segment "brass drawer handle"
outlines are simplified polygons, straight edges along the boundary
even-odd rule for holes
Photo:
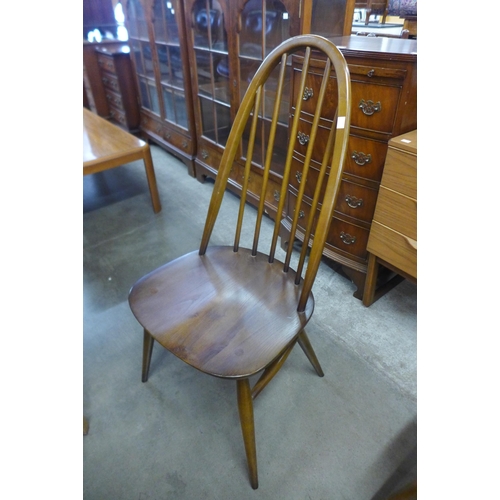
[[[355,209],[362,207],[364,203],[363,199],[359,199],[356,197],[348,194],[347,196],[346,194],[345,200],[349,207]]]
[[[374,68],[373,70],[372,68],[367,74],[367,76],[371,78],[372,77],[374,76],[375,72]]]
[[[280,192],[277,190],[275,190],[274,193],[274,198],[276,202],[277,200],[277,203],[280,199]]]
[[[299,131],[297,137],[299,141],[299,142],[302,146],[306,145],[309,141],[310,137],[306,134],[302,132]]]
[[[313,89],[306,87],[305,87],[303,95],[303,100],[306,101],[308,100],[314,96]]]
[[[351,155],[351,159],[353,159],[356,164],[360,166],[363,166],[369,163],[371,163],[372,159],[372,155],[370,154],[366,154],[362,152],[353,151]]]
[[[376,104],[371,100],[365,101],[363,98],[360,102],[359,107],[366,116],[371,116],[375,113],[381,111],[381,103],[379,100]]]
[[[299,184],[301,183],[303,173],[301,171],[297,171],[295,175],[296,178]]]
[[[202,150],[201,153],[202,158],[206,160],[209,156],[208,152],[206,150]]]
[[[354,236],[352,236],[347,233],[341,232],[340,234],[340,238],[344,244],[349,245],[354,244],[356,241],[356,237]]]
[[[299,219],[304,218],[305,216],[305,212],[303,210],[299,210]]]

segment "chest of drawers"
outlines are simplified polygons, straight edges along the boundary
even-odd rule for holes
[[[340,270],[350,278],[356,286],[355,297],[362,299],[366,277],[368,258],[367,244],[387,153],[388,142],[395,136],[416,129],[417,121],[417,68],[416,41],[410,40],[351,36],[331,38],[344,54],[350,70],[352,91],[352,109],[348,159],[345,165],[339,198],[328,234],[324,255],[341,266]],[[289,186],[286,214],[281,225],[281,241],[283,248],[295,238],[303,242],[304,232],[300,226],[293,238],[290,234],[292,217],[296,208],[295,203],[308,136],[316,103],[315,98],[319,90],[319,76],[323,71],[323,62],[319,59],[312,61],[307,78],[308,93],[304,96],[301,118],[301,124],[296,142],[294,160],[296,169]],[[297,88],[300,75],[299,71],[293,71],[292,92]],[[328,107],[323,117],[325,133],[333,117],[328,114]],[[333,74],[329,84],[332,91],[329,95],[335,96],[336,80]],[[306,197],[299,209],[304,215],[308,213],[308,201]],[[306,192],[315,190],[312,185],[306,187]]]
[[[137,132],[139,129],[140,119],[138,97],[136,83],[131,63],[128,47],[96,47],[98,65],[100,70],[100,74],[109,111],[108,119],[112,122],[130,132]]]
[[[367,276],[363,299],[364,305],[369,306],[389,287],[376,291],[376,283],[380,264],[415,283],[417,276],[417,130],[396,137],[390,140],[385,166],[367,247],[369,254]]]

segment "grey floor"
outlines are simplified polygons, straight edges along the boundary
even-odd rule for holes
[[[154,215],[141,161],[106,172],[84,177],[83,237],[84,337],[83,412],[90,424],[89,434],[83,437],[83,498],[90,500],[240,499],[369,500],[387,498],[388,493],[416,477],[417,349],[417,287],[405,281],[368,308],[352,296],[355,286],[323,262],[314,287],[316,309],[307,331],[326,374],[319,379],[300,349],[293,351],[283,369],[254,403],[260,489],[253,491],[249,485],[233,383],[202,375],[157,346],[153,354],[149,382],[141,383],[142,330],[128,309],[127,294],[134,281],[161,264],[198,247],[212,185],[208,180],[204,185],[188,175],[183,163],[154,145],[152,150],[163,210]],[[213,237],[216,242],[231,230],[231,210],[238,198],[228,195]]]

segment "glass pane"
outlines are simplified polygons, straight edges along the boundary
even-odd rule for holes
[[[199,98],[202,121],[203,131],[203,135],[208,138],[215,142],[216,138],[214,116],[213,101],[207,99],[200,96]]]
[[[266,56],[284,40],[290,38],[290,24],[288,12],[286,10],[282,2],[271,0],[266,0],[266,24],[265,49],[264,53]]]
[[[165,18],[166,28],[167,42],[172,43],[178,44],[180,42],[178,28],[177,23],[175,17],[175,13],[178,7],[177,6],[178,2],[170,0],[164,0],[165,4]]]
[[[227,106],[215,103],[217,126],[217,139],[216,141],[220,144],[225,146],[230,131],[231,123],[230,108]]]
[[[140,94],[142,106],[148,109],[151,109],[151,105],[149,97],[148,88],[147,84],[144,79],[139,79]]]
[[[182,64],[181,54],[180,47],[174,47],[169,47],[171,71],[171,80],[172,84],[178,86],[182,88],[184,87],[184,78]]]
[[[139,42],[135,40],[130,40],[131,52],[132,57],[135,63],[137,73],[144,74],[144,70],[142,61],[141,52],[141,47]]]
[[[154,72],[152,59],[152,55],[151,46],[146,42],[141,42],[142,53],[144,66],[144,74],[149,77],[154,78]]]
[[[195,49],[196,57],[196,73],[198,81],[198,89],[199,93],[208,96],[212,96],[212,57],[210,52],[203,50]]]
[[[176,123],[175,114],[175,109],[174,100],[171,89],[163,87],[163,97],[165,113],[167,120]]]
[[[174,93],[174,98],[176,114],[177,122],[178,125],[187,129],[188,129],[187,109],[186,104],[186,97],[184,93],[176,90]]]
[[[134,37],[148,39],[148,34],[147,25],[143,9],[141,4],[139,0],[130,0],[129,5],[128,11],[129,23],[129,36]]]
[[[342,35],[344,28],[344,16],[347,0],[313,0],[312,9],[311,32],[327,37],[329,36]]]
[[[227,52],[227,38],[224,28],[222,8],[217,0],[198,0],[194,3],[191,15],[194,37],[194,43],[195,47],[206,48]]]
[[[213,56],[215,70],[214,75],[214,98],[222,102],[229,104],[230,100],[229,79],[229,60],[227,56],[216,53]]]
[[[157,114],[160,115],[160,107],[157,93],[155,84],[153,82],[149,81],[148,80],[149,93],[151,101],[151,110]]]
[[[279,74],[281,64],[273,70],[273,71],[265,85],[264,92],[264,116],[272,119],[274,108],[275,98],[278,86]],[[292,73],[291,66],[287,65],[282,94],[280,101],[280,107],[278,121],[285,124],[288,124],[289,110],[290,82]]]
[[[171,83],[171,75],[169,59],[168,50],[167,46],[163,45],[158,45],[158,43],[156,47],[157,49],[158,59],[161,78],[162,82]]]
[[[155,0],[153,8],[153,23],[155,40],[159,42],[166,42],[167,38],[166,30],[164,20],[163,4],[163,0]]]

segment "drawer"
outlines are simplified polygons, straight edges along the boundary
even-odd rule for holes
[[[191,155],[194,151],[193,141],[189,138],[179,133],[167,126],[163,126],[163,138],[169,143],[176,148],[182,151]]]
[[[161,137],[163,133],[163,126],[160,120],[153,118],[149,115],[141,113],[141,129],[145,131]]]
[[[386,226],[415,240],[417,239],[417,201],[401,194],[381,186],[380,189],[374,216],[374,220]]]
[[[407,152],[391,148],[388,149],[382,180],[382,185],[388,188],[401,193],[411,198],[417,199],[417,156]]]
[[[120,110],[124,111],[124,109],[122,99],[120,95],[108,89],[106,89],[105,94],[106,94],[106,98],[109,104],[116,108],[120,109]]]
[[[296,155],[292,157],[292,159],[289,182],[297,191],[299,190],[304,178],[303,179],[304,157]],[[304,194],[312,200],[316,186],[318,181],[319,173],[321,165],[315,162],[311,161],[304,191]],[[325,182],[321,189],[320,201],[324,195],[325,187]],[[327,173],[328,175],[329,168],[327,168]]]
[[[302,111],[313,116],[317,108],[318,98],[322,81],[322,74],[315,74],[311,72],[307,74],[304,94],[302,97]],[[322,117],[333,120],[338,101],[337,96],[337,82],[335,78],[330,78],[323,104]],[[297,94],[300,87],[300,83],[302,72],[294,67],[293,80],[293,96],[292,105],[294,110],[297,102]]]
[[[347,160],[344,168],[344,172],[355,176],[380,182],[382,175],[387,152],[387,143],[359,137],[351,135],[349,139],[348,148]]]
[[[119,110],[113,107],[110,107],[110,119],[120,124],[125,127],[127,127],[127,121],[126,116],[123,110]]]
[[[371,223],[375,209],[377,198],[378,190],[359,185],[346,179],[342,179],[341,183],[336,207],[336,211],[340,212],[351,217],[362,220],[366,222]]]
[[[103,72],[101,78],[103,83],[105,87],[111,90],[116,92],[120,92],[120,89],[118,80],[116,76],[111,74],[112,73]]]
[[[351,256],[353,255],[363,260],[367,258],[367,254],[366,247],[370,230],[352,223],[346,222],[335,216],[334,215],[327,237],[327,244],[347,255]],[[304,233],[312,207],[306,200],[303,200],[300,207],[298,225],[300,230]],[[295,193],[289,191],[288,196],[288,213],[290,219],[294,216],[297,199]],[[313,225],[313,232],[317,222],[317,216]]]
[[[345,254],[356,256],[363,260],[367,260],[367,245],[369,234],[369,230],[355,224],[346,222],[334,216],[327,238],[327,243],[331,246]]]
[[[298,126],[297,136],[294,140],[294,149],[299,153],[305,157],[306,155],[312,128],[312,123],[301,116]],[[321,165],[324,153],[327,143],[330,131],[330,128],[320,123],[317,130],[317,135],[314,148],[312,154],[312,159],[319,163]],[[292,113],[291,120],[293,120],[293,115]]]
[[[98,54],[97,57],[99,67],[104,70],[111,73],[115,73],[115,67],[114,62],[112,57],[102,54]]]
[[[386,261],[415,278],[417,277],[417,241],[412,239],[377,222],[373,221],[368,244],[368,251]]]
[[[349,65],[351,76],[352,106],[351,117],[351,127],[359,128],[388,134],[392,132],[399,100],[400,90],[406,74],[405,70],[398,69],[353,65]],[[306,78],[305,91],[302,97],[302,111],[311,115],[315,113],[317,106],[317,99],[321,86],[322,75],[318,73],[318,68],[312,67]],[[333,120],[335,111],[337,107],[337,85],[335,77],[331,77],[327,87],[327,91],[323,108],[322,115],[325,119]],[[301,71],[294,69],[294,79],[293,84],[294,94],[292,104],[295,108],[300,87]]]
[[[351,86],[352,94],[351,123],[351,127],[354,127],[379,132],[390,134],[393,130],[399,98],[400,88],[380,84],[352,82]]]

